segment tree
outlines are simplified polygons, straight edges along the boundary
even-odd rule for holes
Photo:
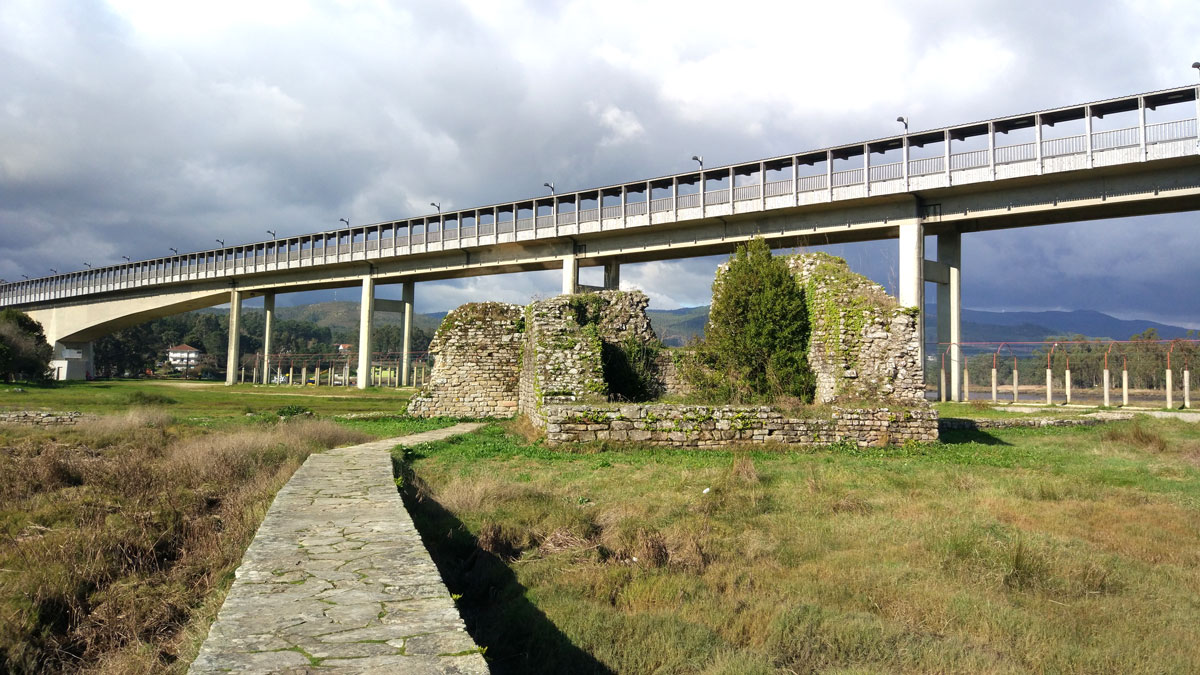
[[[33,380],[44,380],[47,376],[49,362],[52,356],[52,348],[46,341],[42,325],[23,312],[10,308],[0,311],[0,377],[7,381],[18,379]]]
[[[771,402],[787,396],[811,403],[815,388],[815,379],[807,360],[810,327],[804,292],[783,259],[774,257],[764,239],[754,239],[744,246],[740,246],[714,282],[709,324],[696,352],[700,367],[689,369],[693,386],[710,398],[738,403]]]

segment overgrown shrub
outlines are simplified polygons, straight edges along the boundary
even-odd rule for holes
[[[804,292],[782,259],[774,257],[764,239],[754,239],[739,248],[714,282],[709,323],[695,350],[696,358],[682,371],[698,396],[713,402],[745,403],[770,402],[787,397],[811,403],[815,389],[815,378],[809,366],[807,356],[810,328]]]
[[[602,347],[602,365],[604,378],[608,386],[610,397],[614,400],[641,402],[653,400],[662,394],[662,383],[658,371],[658,355],[662,348],[661,343],[656,342],[650,343],[642,341],[630,335],[621,343],[603,342]]]

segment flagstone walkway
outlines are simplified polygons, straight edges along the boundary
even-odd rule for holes
[[[237,571],[235,581],[189,673],[416,673],[479,674],[489,670],[469,634],[396,489],[389,450],[398,445],[414,445],[476,430],[481,424],[460,424],[453,427],[312,454],[277,495]]]

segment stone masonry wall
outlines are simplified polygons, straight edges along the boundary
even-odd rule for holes
[[[816,377],[816,403],[832,403],[841,400],[870,400],[895,401],[907,405],[924,404],[924,384],[919,356],[918,313],[902,307],[879,285],[850,271],[844,260],[820,253],[789,256],[788,264],[806,291],[810,325],[809,363]]]
[[[830,416],[801,419],[790,418],[768,407],[657,405],[622,405],[558,405],[544,407],[547,441],[551,444],[571,443],[602,440],[639,442],[645,444],[679,447],[714,447],[737,443],[760,443],[775,442],[787,444],[826,445],[849,441],[859,446],[898,445],[908,441],[924,442],[938,440],[938,412],[927,407],[913,409],[891,408],[850,409],[834,408]]]
[[[0,424],[12,424],[30,426],[72,426],[77,424],[82,417],[82,413],[73,411],[59,412],[35,411],[15,411],[11,412],[0,412]]]
[[[569,403],[597,403],[605,401],[609,391],[604,376],[602,359],[604,343],[619,344],[630,338],[645,342],[656,340],[645,310],[649,301],[646,295],[638,291],[609,291],[564,295],[533,303],[526,309],[526,332],[524,342],[520,383],[520,411],[539,425],[543,423],[542,406]]]
[[[490,302],[463,305],[446,316],[429,346],[436,358],[429,382],[410,402],[407,413],[415,416],[496,417],[513,417],[517,412],[518,384],[524,318],[521,306]]]

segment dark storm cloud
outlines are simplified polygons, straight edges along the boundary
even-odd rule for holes
[[[184,7],[129,0],[113,3],[15,0],[0,6],[0,271],[5,279],[141,257],[212,246],[216,238],[237,242],[333,228],[343,216],[358,224],[426,213],[432,200],[454,209],[532,196],[547,179],[566,191],[681,171],[697,153],[713,166],[896,133],[895,115],[907,114],[920,129],[1177,85],[1188,78],[1198,20],[1185,4],[983,2],[962,4],[866,2],[851,8],[787,3],[699,4],[612,2],[231,3]],[[1175,216],[971,235],[964,239],[964,302],[976,307],[1085,307],[1129,315],[1142,311],[1200,325],[1200,311],[1180,289],[1196,282],[1195,266],[1167,253],[1195,249],[1200,239],[1187,217]],[[706,303],[715,259],[627,266],[622,280],[649,291],[657,307]],[[421,285],[422,310],[443,310],[470,299],[517,299],[558,290],[555,274],[532,274],[487,283],[471,280]],[[894,285],[895,242],[841,248],[855,268]]]

